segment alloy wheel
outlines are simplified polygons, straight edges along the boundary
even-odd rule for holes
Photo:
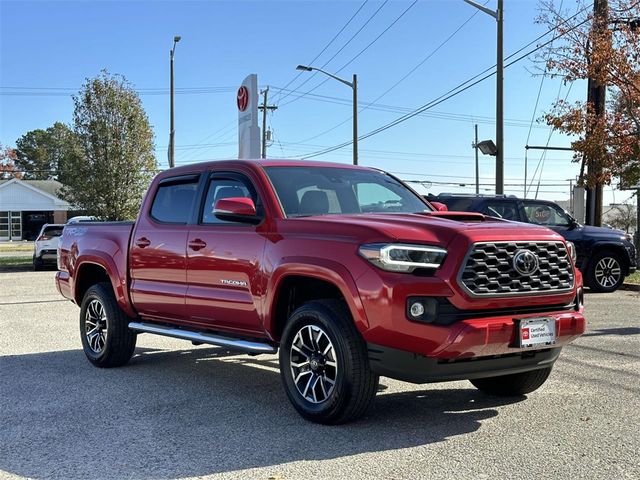
[[[595,277],[598,284],[605,288],[610,288],[617,284],[620,279],[622,272],[621,266],[615,258],[609,257],[604,257],[596,264],[595,273]]]
[[[338,372],[338,368],[335,348],[326,332],[317,325],[306,325],[299,330],[293,340],[290,351],[290,366],[293,380],[300,395],[309,402],[316,404],[326,401],[334,390]]]
[[[108,327],[106,313],[104,307],[100,301],[94,298],[87,307],[85,315],[85,334],[88,346],[94,353],[99,354],[104,350],[108,333]]]

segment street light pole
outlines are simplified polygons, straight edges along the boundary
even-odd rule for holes
[[[173,46],[170,52],[170,128],[169,151],[168,159],[169,167],[172,168],[175,166],[174,155],[174,137],[175,133],[174,122],[174,56],[176,45],[180,40],[181,36],[175,36]]]
[[[467,3],[471,5],[494,18],[497,23],[497,52],[496,65],[497,69],[496,76],[496,145],[497,149],[496,162],[496,194],[504,194],[504,136],[503,105],[503,88],[504,76],[503,53],[503,0],[497,0],[497,10],[493,11],[471,0],[463,0]]]
[[[357,75],[353,73],[352,82],[350,82],[323,70],[315,67],[302,65],[298,65],[295,69],[302,71],[317,71],[322,73],[352,88],[353,96],[353,165],[358,165],[358,115],[357,92]]]

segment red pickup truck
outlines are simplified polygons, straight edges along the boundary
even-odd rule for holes
[[[582,277],[575,268],[574,248],[560,236],[547,228],[494,219],[476,213],[448,212],[429,203],[395,177],[376,169],[317,162],[264,160],[208,162],[163,171],[152,182],[136,222],[67,225],[60,242],[56,285],[61,294],[80,306],[80,336],[87,359],[99,368],[125,365],[134,353],[137,335],[143,332],[168,336],[255,354],[278,352],[282,381],[289,400],[302,416],[313,421],[335,425],[363,415],[377,391],[379,375],[416,383],[468,379],[479,389],[493,395],[522,395],[537,389],[547,379],[562,347],[584,332]]]

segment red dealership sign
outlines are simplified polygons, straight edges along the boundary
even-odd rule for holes
[[[239,110],[241,111],[245,111],[248,105],[249,101],[249,93],[247,87],[243,85],[238,89],[237,98],[237,105]]]

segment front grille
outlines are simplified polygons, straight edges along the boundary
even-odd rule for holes
[[[565,245],[561,242],[488,242],[474,244],[467,256],[459,276],[459,284],[473,296],[486,296],[521,295],[541,293],[555,293],[572,290],[574,282],[574,273],[570,258]],[[530,275],[523,275],[514,268],[513,259],[517,252],[528,249],[538,257],[538,269]]]

